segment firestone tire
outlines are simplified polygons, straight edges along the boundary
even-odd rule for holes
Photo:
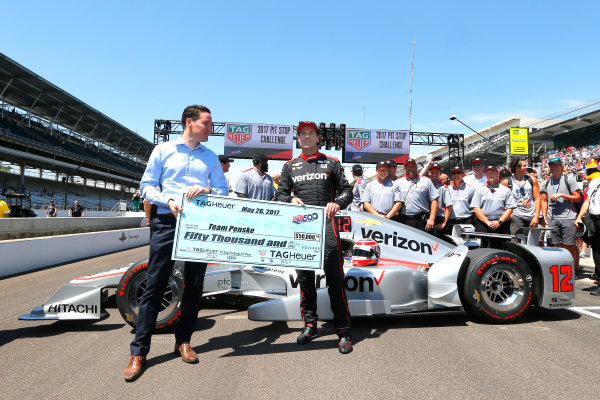
[[[479,320],[492,323],[512,323],[523,317],[532,305],[534,296],[534,275],[528,265],[516,255],[506,251],[491,249],[477,249],[469,253],[470,262],[464,280],[462,295],[463,307],[467,313]]]
[[[147,279],[147,261],[136,263],[130,267],[122,277],[116,295],[116,300],[117,306],[122,317],[130,326],[135,327],[138,313],[139,300],[145,287]],[[176,263],[171,273],[161,301],[161,308],[158,315],[154,332],[161,332],[170,330],[177,319],[179,318],[184,284],[183,267]]]

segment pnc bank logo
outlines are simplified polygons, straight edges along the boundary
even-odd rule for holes
[[[235,143],[235,144],[240,145],[250,140],[252,136],[252,125],[228,125],[226,134],[228,139]]]
[[[347,131],[348,139],[348,144],[357,150],[361,150],[367,147],[371,144],[371,131]]]

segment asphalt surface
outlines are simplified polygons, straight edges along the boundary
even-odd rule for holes
[[[302,326],[301,322],[272,324],[247,320],[245,311],[211,304],[200,313],[192,343],[200,358],[200,364],[188,365],[172,354],[173,334],[154,335],[147,371],[134,383],[125,383],[122,376],[128,360],[132,329],[123,321],[113,303],[109,317],[99,322],[19,321],[17,317],[40,305],[62,285],[75,277],[114,268],[145,257],[149,248],[143,247],[0,280],[0,323],[0,375],[2,379],[0,398],[17,399],[199,398],[220,399],[300,398],[304,399],[423,398],[530,398],[535,399],[596,398],[600,393],[597,381],[600,317],[600,299],[589,295],[593,282],[587,278],[576,281],[576,311],[533,309],[521,323],[510,325],[492,325],[474,322],[461,312],[409,315],[396,318],[355,320],[353,332],[356,350],[348,355],[338,354],[333,327],[327,323],[320,325],[322,335],[309,345],[297,346],[294,341]],[[588,273],[592,270],[590,260],[584,260]]]

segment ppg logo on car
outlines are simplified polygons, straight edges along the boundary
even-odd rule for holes
[[[311,214],[294,216],[292,222],[296,224],[299,224],[308,222],[315,221],[319,218],[317,213],[313,213]]]

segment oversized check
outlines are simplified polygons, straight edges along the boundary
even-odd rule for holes
[[[323,265],[325,230],[325,216],[323,207],[264,201],[241,198],[217,196],[202,194],[190,200],[182,196],[183,213],[178,217],[172,256],[173,260],[213,262],[313,270],[321,270]]]

